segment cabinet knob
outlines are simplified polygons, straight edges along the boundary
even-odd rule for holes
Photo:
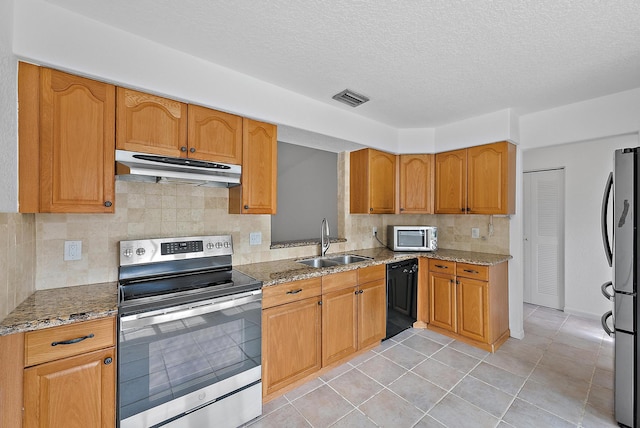
[[[404,208],[400,208],[400,211],[404,211]]]
[[[106,359],[105,357],[104,364],[107,365],[111,364],[113,360],[112,359],[111,357],[107,357]]]
[[[196,149],[193,147],[192,147],[189,149],[190,153],[195,153]]]
[[[320,305],[322,305],[322,301],[320,301],[322,300],[318,301],[318,305],[322,306]]]
[[[185,146],[183,146],[179,149],[183,152],[186,152],[187,151],[187,147]]]
[[[466,210],[468,212],[472,211],[471,210],[471,208],[467,207]]]
[[[244,209],[246,210],[250,208],[249,207],[248,205],[244,205]]]
[[[110,207],[112,206],[112,202],[110,201],[105,201],[104,204],[105,207]]]
[[[371,209],[368,211],[373,212],[373,208],[369,208]]]
[[[465,208],[461,208],[461,212],[465,212],[466,211]]]

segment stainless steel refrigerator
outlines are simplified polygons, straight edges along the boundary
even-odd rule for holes
[[[613,172],[609,175],[603,199],[601,216],[603,241],[608,262],[613,269],[613,279],[602,285],[602,294],[613,302],[613,309],[602,316],[602,324],[605,331],[614,338],[615,348],[615,382],[614,386],[615,416],[619,424],[630,427],[640,427],[640,416],[638,382],[638,358],[640,354],[640,342],[637,336],[639,329],[636,313],[637,285],[640,274],[640,266],[637,262],[640,242],[637,232],[638,220],[638,203],[640,196],[640,147],[616,150],[614,154]],[[608,323],[609,317],[613,320],[611,329]],[[608,214],[609,206],[612,206],[612,214]],[[611,196],[613,201],[609,203]],[[609,236],[611,230],[613,236]]]

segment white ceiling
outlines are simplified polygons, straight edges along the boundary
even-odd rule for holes
[[[508,108],[523,114],[640,87],[640,0],[350,0],[293,1],[289,0],[47,0],[52,3],[113,26],[240,72],[397,128],[429,128]],[[331,96],[346,88],[368,95],[372,101],[354,109],[332,100]]]

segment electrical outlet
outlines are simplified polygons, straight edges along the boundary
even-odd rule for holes
[[[67,261],[81,260],[82,256],[82,241],[65,241],[64,246],[64,260]]]
[[[471,231],[471,237],[474,238],[478,238],[480,237],[479,228],[472,228]]]
[[[261,232],[251,232],[250,235],[250,245],[260,245],[262,242]]]
[[[372,234],[375,236],[377,233],[377,227],[374,226],[372,229]]]

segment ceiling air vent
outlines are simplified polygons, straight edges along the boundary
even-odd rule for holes
[[[346,89],[331,97],[336,100],[344,103],[352,107],[356,107],[370,100],[369,98],[363,95],[362,95],[350,90]]]

